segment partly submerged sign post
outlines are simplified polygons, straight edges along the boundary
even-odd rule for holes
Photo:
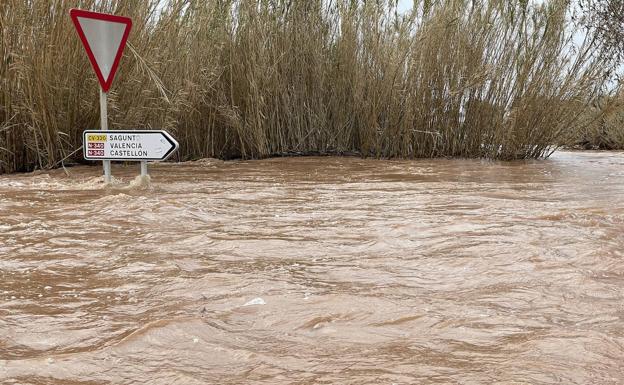
[[[147,175],[147,160],[165,160],[178,146],[177,142],[168,134],[162,131],[115,131],[108,133],[103,131],[108,131],[107,106],[107,94],[111,86],[118,68],[132,25],[131,18],[75,9],[71,9],[70,15],[100,84],[101,131],[85,131],[83,138],[83,144],[85,160],[103,160],[105,181],[110,184],[111,178],[111,160],[141,161],[141,176]]]
[[[83,45],[101,86],[100,95],[101,130],[108,131],[107,112],[107,93],[111,86],[118,67],[133,23],[130,18],[75,9],[71,9],[70,15]],[[107,159],[104,163],[104,172],[106,184],[111,181],[111,163]]]

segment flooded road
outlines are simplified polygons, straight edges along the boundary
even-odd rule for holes
[[[504,163],[473,160],[378,161],[355,158],[283,158],[255,161],[222,162],[215,160],[151,166],[152,184],[148,189],[129,186],[139,166],[112,168],[120,185],[104,189],[98,179],[100,167],[81,167],[35,174],[0,176],[0,384],[233,384],[237,383],[358,384],[624,384],[624,154],[561,152],[548,160]]]

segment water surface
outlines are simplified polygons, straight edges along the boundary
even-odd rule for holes
[[[504,163],[473,160],[389,161],[316,157],[227,162],[212,160],[151,166],[152,184],[148,189],[129,185],[139,168],[114,165],[115,187],[105,189],[97,177],[101,168],[84,166],[51,172],[0,176],[0,383],[15,384],[207,384],[259,383],[422,384],[624,384],[624,153],[560,153],[548,160]]]

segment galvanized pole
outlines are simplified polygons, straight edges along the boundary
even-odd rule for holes
[[[108,131],[107,112],[107,94],[100,87],[100,101],[101,123],[101,131]],[[111,160],[103,160],[104,175],[105,183],[111,183]]]
[[[141,174],[140,172],[141,177],[146,177],[148,174],[147,161],[141,161],[140,164]]]

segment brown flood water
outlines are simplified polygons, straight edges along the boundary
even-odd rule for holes
[[[286,158],[257,161],[220,162],[215,160],[151,166],[151,188],[128,187],[139,167],[114,166],[114,175],[121,179],[121,186],[104,189],[98,181],[99,167],[80,167],[37,174],[0,176],[0,384],[232,384],[236,383],[359,384],[624,384],[624,153],[560,153],[545,161],[501,163],[472,160],[377,161],[354,158]]]

